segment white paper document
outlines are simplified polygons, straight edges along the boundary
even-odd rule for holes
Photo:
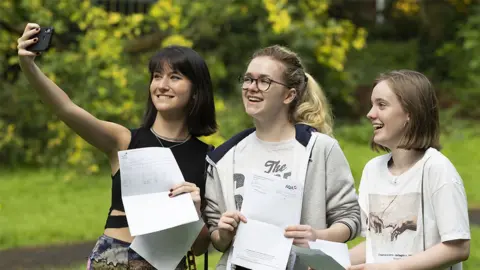
[[[203,219],[198,221],[182,225],[162,231],[144,235],[136,236],[133,241],[130,247],[158,270],[171,270],[176,268],[180,261],[187,253],[196,239],[204,225]]]
[[[183,194],[170,198],[168,195],[170,190],[174,185],[183,183],[184,179],[179,167],[170,149],[158,147],[148,147],[122,151],[118,152],[120,167],[122,198],[131,235],[135,236],[146,234],[171,228],[199,220],[199,218],[190,194]]]
[[[287,264],[293,241],[293,239],[289,239],[284,236],[286,226],[299,224],[300,220],[303,191],[303,185],[299,183],[262,173],[253,173],[246,176],[244,188],[245,189],[241,212],[247,219],[247,223],[241,223],[238,228],[233,245],[233,249],[231,263],[237,265],[252,269],[285,269]]]
[[[256,220],[248,219],[248,222],[238,227],[237,234],[234,244],[231,263],[235,265],[239,265],[251,269],[256,269],[260,270],[267,269],[280,269],[284,270],[288,261],[289,256],[292,245],[293,239],[289,239],[283,236],[286,228],[282,228]]]
[[[347,244],[321,240],[318,240],[314,242],[309,242],[310,248],[303,248],[294,246],[292,250],[296,253],[297,257],[295,265],[295,270],[299,269],[308,269],[305,267],[310,267],[316,270],[343,270],[350,266],[350,259]]]

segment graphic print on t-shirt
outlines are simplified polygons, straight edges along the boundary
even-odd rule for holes
[[[292,171],[288,168],[287,164],[281,162],[281,160],[267,160],[264,164],[263,168],[263,172],[285,179],[289,179],[292,175]],[[243,200],[243,188],[245,180],[245,175],[241,173],[234,173],[233,179],[234,179],[235,192],[234,197],[237,210],[240,210]]]
[[[243,201],[243,197],[244,196],[240,195],[244,193],[238,194],[239,189],[243,189],[245,178],[246,177],[242,174],[237,173],[235,174],[234,175],[234,184],[236,192],[236,193],[234,196],[235,203],[237,211],[238,210],[240,210]]]
[[[286,164],[282,164],[280,160],[269,160],[265,162],[265,168],[264,172],[270,174],[280,177],[284,179],[288,179],[291,175],[291,171],[289,171]]]
[[[421,194],[416,192],[394,195],[389,195],[369,194],[369,211],[367,221],[369,233],[371,237],[372,253],[376,262],[384,262],[408,256],[417,251],[420,237],[419,211],[420,207]]]

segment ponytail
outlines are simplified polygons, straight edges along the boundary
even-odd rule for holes
[[[294,117],[295,123],[302,123],[314,127],[321,133],[331,136],[333,135],[333,119],[331,109],[326,97],[321,88],[309,73],[305,73],[306,77],[308,78],[306,88],[294,113]]]

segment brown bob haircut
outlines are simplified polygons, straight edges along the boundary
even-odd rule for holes
[[[439,115],[438,102],[435,91],[429,79],[421,73],[410,70],[396,70],[380,74],[375,80],[373,86],[374,87],[380,82],[385,81],[396,96],[404,111],[409,114],[409,120],[406,125],[404,135],[400,141],[398,147],[402,149],[424,151],[431,147],[440,150],[441,146],[439,141],[440,133]],[[374,142],[373,136],[370,144],[373,151],[377,152],[382,151],[389,151],[389,149]]]

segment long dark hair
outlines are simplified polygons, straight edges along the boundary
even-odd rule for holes
[[[161,72],[166,64],[174,71],[178,72],[185,76],[191,81],[192,85],[190,101],[187,105],[187,126],[192,136],[207,136],[216,132],[218,126],[216,120],[215,107],[213,95],[213,88],[209,70],[203,58],[197,52],[190,48],[179,46],[170,46],[163,49],[152,57],[149,62],[150,82],[152,82],[154,72]],[[157,111],[154,105],[149,90],[148,92],[148,99],[142,125],[143,127],[150,128],[153,124],[157,115]]]

